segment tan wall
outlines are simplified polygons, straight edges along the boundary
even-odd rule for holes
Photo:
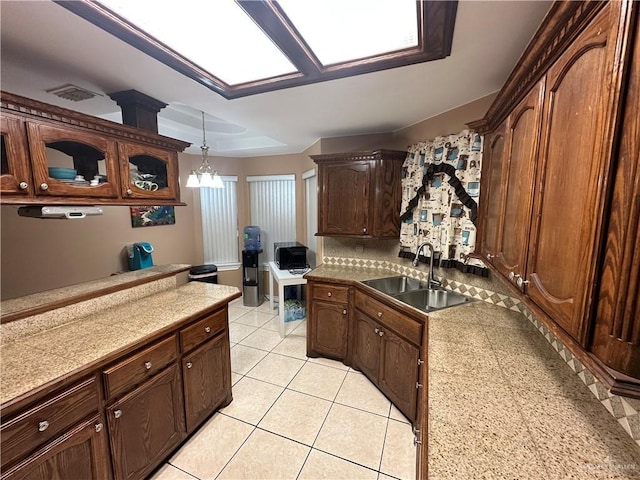
[[[104,208],[104,215],[73,220],[36,219],[17,216],[17,207],[5,206],[0,207],[1,237],[0,249],[1,253],[1,299],[7,299],[105,277],[119,271],[128,270],[124,249],[127,244],[142,241],[150,242],[154,248],[153,258],[155,264],[181,263],[194,264],[197,258],[194,237],[194,219],[192,193],[183,187],[181,191],[182,200],[190,205],[185,207],[175,207],[176,225],[131,228],[129,207],[113,206]],[[181,166],[181,185],[185,185],[188,169]]]

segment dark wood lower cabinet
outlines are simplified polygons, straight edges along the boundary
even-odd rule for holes
[[[179,371],[177,365],[174,364],[125,396],[107,408],[108,423],[115,480],[125,480],[142,478],[156,467],[165,457],[185,436],[185,431]]]
[[[404,413],[412,421],[416,418],[417,390],[419,386],[419,349],[387,329],[384,329],[382,339],[382,354],[380,358],[380,366],[378,382],[380,388],[398,409]]]
[[[23,462],[4,472],[2,476],[2,480],[45,480],[58,479],[62,480],[95,479],[111,479],[107,434],[103,415],[97,415],[87,421],[82,423],[44,447],[38,452],[30,456]]]
[[[382,323],[377,322],[361,312],[356,310],[354,315],[355,321],[355,332],[353,360],[354,367],[360,369],[412,423],[416,420],[416,412],[419,381],[419,348],[400,337]]]
[[[368,378],[377,383],[379,371],[381,343],[376,327],[379,332],[379,325],[361,312],[356,310],[354,317],[355,318],[353,363],[355,367],[361,370]]]
[[[348,305],[346,304],[314,300],[312,308],[312,314],[315,320],[311,322],[312,328],[310,332],[311,347],[314,355],[322,355],[331,358],[343,360],[347,357],[348,343],[348,328],[349,326]]]
[[[231,372],[229,343],[226,338],[226,331],[184,357],[182,361],[182,368],[187,432],[191,433],[218,406],[231,401]]]

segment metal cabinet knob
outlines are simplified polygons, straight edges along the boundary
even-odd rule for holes
[[[332,297],[332,292],[328,292],[327,295],[328,297]]]
[[[23,190],[27,189],[28,187],[28,183],[23,181],[19,183],[19,188]]]
[[[344,316],[345,315],[347,314],[347,310],[345,309],[344,308],[342,312]]]
[[[374,330],[374,333],[378,334],[380,331],[380,329],[376,327]]]
[[[103,424],[101,423],[99,423],[95,425],[95,431],[98,432],[102,431],[103,427]]]
[[[47,183],[42,183],[40,186],[40,188],[41,190],[46,191],[49,187]]]
[[[212,332],[211,331],[211,328],[208,326],[205,327],[205,332],[208,333]]]
[[[188,368],[186,369],[191,369],[193,365],[192,362],[187,362],[186,367]]]
[[[519,288],[523,288],[523,286],[529,284],[529,281],[523,280],[524,279],[520,276],[518,276],[516,283]]]
[[[513,281],[515,277],[515,274],[512,270],[508,275],[508,279],[512,281]]]
[[[363,233],[367,233],[367,228],[365,228],[367,227],[363,228],[362,232],[363,230]]]
[[[122,413],[122,411],[118,409],[114,411],[114,417],[117,419],[121,417]]]
[[[145,361],[145,365],[144,363],[146,369],[149,370],[152,368],[152,363],[148,361],[146,363]]]
[[[129,189],[126,191],[127,195],[132,195],[133,193],[134,192],[130,189]]]
[[[493,255],[492,255],[488,253],[487,255],[486,253],[486,256],[487,260],[491,260],[493,257]]]
[[[377,334],[381,337],[384,335],[384,331],[381,331]]]
[[[413,441],[414,446],[417,446],[422,444],[422,441],[418,440],[418,437],[416,436],[414,436]]]
[[[39,421],[38,429],[40,432],[44,432],[48,427],[49,426],[49,422],[47,421],[41,421],[40,423]]]
[[[377,311],[377,315],[379,319],[380,318],[382,317],[383,313],[379,311],[378,313]]]

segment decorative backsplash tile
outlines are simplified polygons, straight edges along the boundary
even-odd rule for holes
[[[459,281],[460,275],[456,274],[458,280],[441,279],[445,288],[513,311],[519,312],[527,318],[546,339],[571,369],[589,389],[640,447],[640,399],[636,399],[618,396],[608,391],[543,323],[537,319],[519,299],[509,295]],[[334,265],[386,269],[421,280],[427,280],[428,272],[410,266],[384,260],[374,260],[370,259],[326,256],[322,259],[325,264]],[[473,282],[478,281],[475,276]]]

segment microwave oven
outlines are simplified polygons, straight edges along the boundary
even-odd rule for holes
[[[303,269],[308,267],[307,260],[307,247],[298,242],[274,242],[274,261],[280,270]]]

